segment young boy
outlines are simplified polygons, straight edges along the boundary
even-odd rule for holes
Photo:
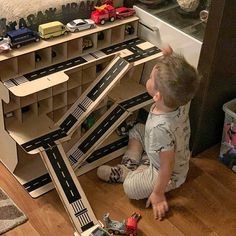
[[[172,52],[172,48],[168,48],[163,51],[164,56],[159,58],[151,73],[150,77],[146,83],[146,88],[149,94],[153,97],[154,103],[150,110],[146,125],[138,124],[129,132],[129,141],[128,148],[123,157],[121,165],[113,167],[105,165],[99,167],[97,171],[98,178],[108,182],[123,182],[124,191],[130,199],[141,199],[148,198],[146,206],[152,205],[154,216],[157,219],[161,220],[165,215],[168,210],[168,204],[164,193],[178,187],[185,182],[189,166],[190,153],[189,149],[190,127],[189,123],[188,110],[189,101],[193,98],[197,90],[199,83],[199,77],[197,72],[183,57]],[[142,154],[145,150],[145,155]]]

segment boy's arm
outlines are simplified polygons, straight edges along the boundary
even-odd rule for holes
[[[165,214],[168,210],[168,204],[165,197],[165,192],[168,184],[170,180],[171,176],[174,166],[174,162],[175,152],[173,151],[164,151],[159,153],[160,159],[160,168],[158,177],[152,193],[149,198],[147,202],[147,208],[151,203],[152,205],[153,211],[155,219],[157,219],[161,220],[165,215]]]

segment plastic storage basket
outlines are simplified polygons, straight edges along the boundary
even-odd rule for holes
[[[220,161],[223,163],[236,173],[236,99],[232,99],[234,100],[228,102],[223,105],[223,109],[225,113],[225,117],[224,124],[222,139],[220,151]]]

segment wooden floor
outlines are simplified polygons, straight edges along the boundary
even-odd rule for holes
[[[232,236],[236,235],[236,175],[219,163],[217,159],[219,151],[219,146],[215,146],[197,156],[191,160],[191,167],[187,182],[180,188],[171,192],[167,195],[170,206],[170,210],[166,219],[160,222],[153,219],[152,208],[145,209],[145,201],[130,201],[124,194],[121,184],[109,185],[98,180],[94,170],[79,178],[81,184],[85,192],[98,219],[102,219],[102,215],[106,212],[110,212],[111,218],[119,220],[127,218],[134,211],[141,212],[142,218],[139,222],[139,236],[157,236],[161,235],[178,236],[182,235],[193,236],[209,235]],[[0,166],[0,185],[27,215],[30,220],[5,234],[8,236],[39,236],[68,236],[73,234],[73,229],[63,207],[55,190],[52,191],[37,199],[32,199],[9,173],[1,163]]]

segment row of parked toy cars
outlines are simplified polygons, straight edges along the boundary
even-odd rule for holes
[[[58,21],[55,21],[39,25],[38,32],[33,31],[27,28],[22,28],[15,30],[7,32],[6,37],[0,37],[0,52],[5,51],[10,49],[10,47],[15,48],[19,48],[24,45],[34,41],[37,42],[41,39],[48,39],[62,35],[64,35],[70,32],[77,32],[82,31],[88,29],[96,28],[95,24],[105,24],[106,21],[114,21],[116,18],[121,19],[125,17],[131,16],[135,14],[134,8],[129,8],[123,7],[115,9],[112,5],[104,4],[102,6],[98,7],[93,11],[91,15],[91,19],[77,19],[70,22],[65,25]]]

